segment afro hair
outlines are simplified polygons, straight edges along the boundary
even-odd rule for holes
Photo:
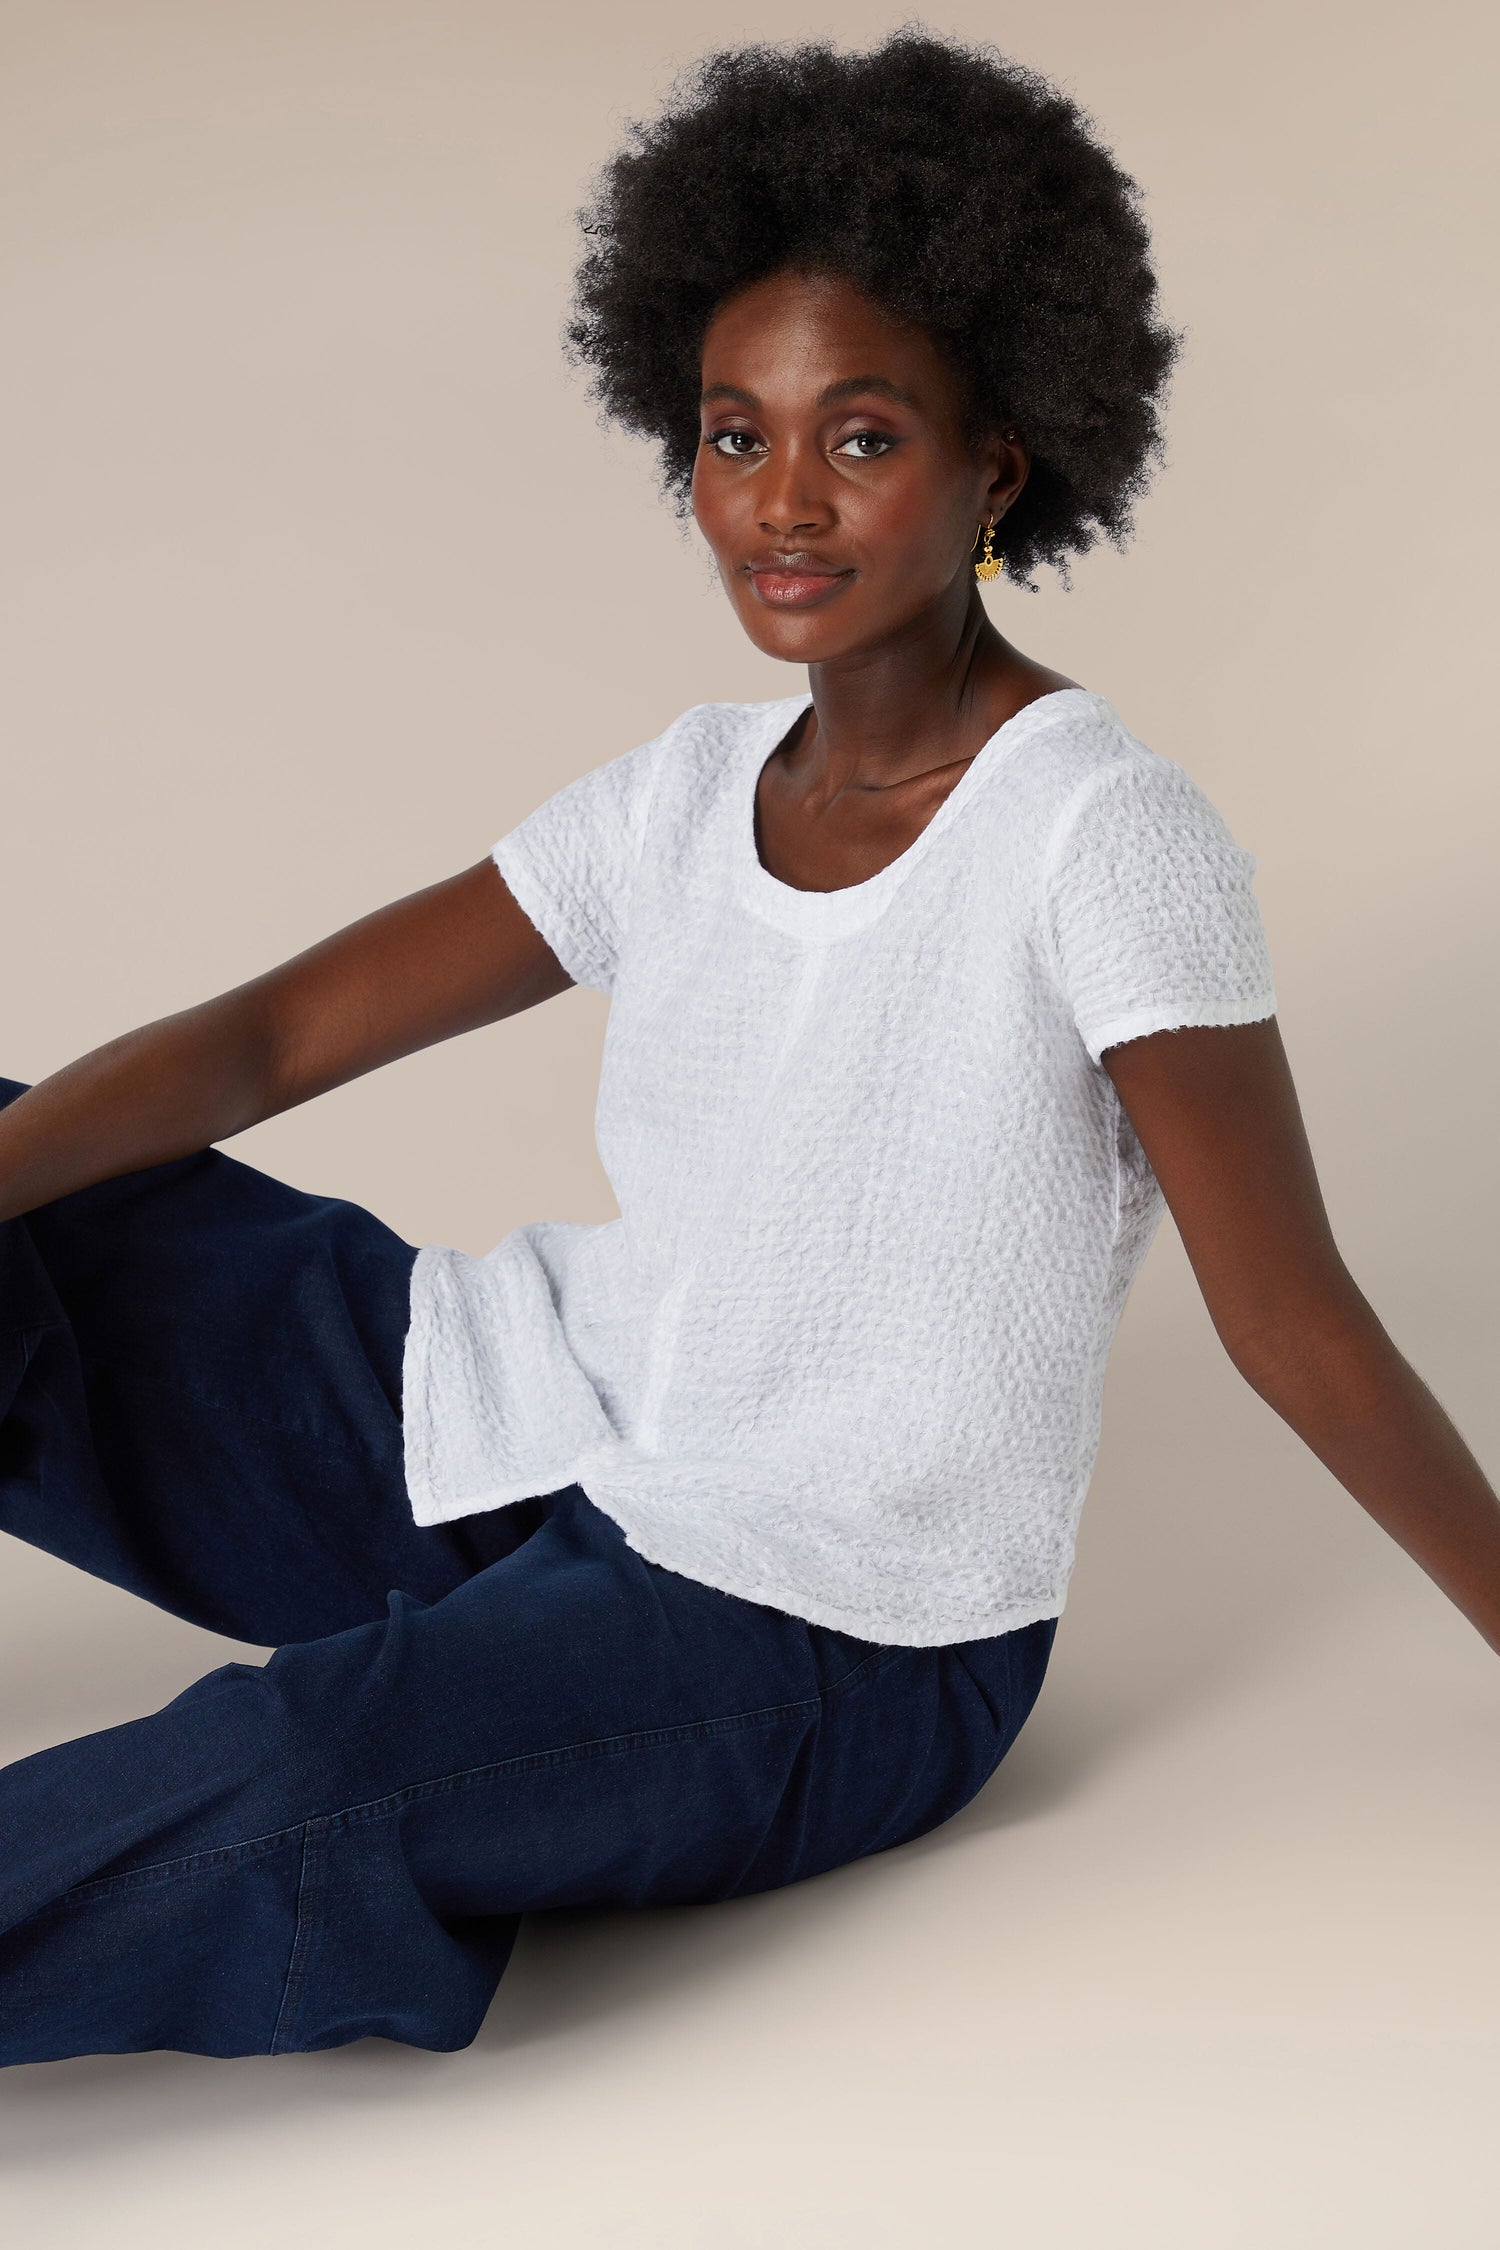
[[[1030,452],[1029,479],[996,534],[1011,580],[1034,591],[1037,565],[1053,566],[1068,585],[1068,559],[1104,537],[1121,549],[1132,527],[1131,508],[1163,450],[1158,407],[1183,338],[1160,320],[1139,189],[1096,137],[1087,114],[1042,76],[986,47],[973,47],[908,24],[866,52],[840,55],[831,44],[749,45],[712,52],[679,79],[654,119],[628,122],[626,144],[606,163],[577,219],[587,242],[562,340],[570,362],[594,369],[589,391],[605,417],[659,446],[662,488],[685,518],[699,436],[700,347],[714,311],[740,288],[783,268],[840,274],[893,316],[919,324],[945,354],[957,377],[970,439],[1013,422]]]

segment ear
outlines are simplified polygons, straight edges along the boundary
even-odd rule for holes
[[[981,457],[988,479],[985,495],[985,505],[997,522],[1014,503],[1024,486],[1029,472],[1029,456],[1024,439],[1016,425],[1007,422],[998,430],[987,435],[981,446]]]

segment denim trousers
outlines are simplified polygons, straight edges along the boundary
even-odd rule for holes
[[[84,1189],[0,1225],[0,1528],[196,1624],[272,1652],[264,1662],[221,1664],[157,1711],[23,1758],[0,1773],[0,2064],[162,2048],[219,2056],[321,2050],[371,2035],[443,2052],[470,2044],[487,2014],[525,1913],[578,1904],[705,1903],[785,1886],[924,1835],[971,1801],[1015,1739],[1040,1690],[1058,1620],[939,1647],[879,1644],[719,1590],[646,1560],[578,1485],[434,1528],[413,1523],[402,1470],[401,1371],[414,1249],[358,1205],[296,1190],[214,1149]],[[0,1079],[0,1106],[23,1090]]]

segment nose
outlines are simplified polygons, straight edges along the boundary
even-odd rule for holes
[[[826,532],[836,521],[836,513],[819,473],[822,463],[818,451],[793,443],[773,451],[764,464],[763,481],[757,480],[758,521],[760,530],[779,539]]]

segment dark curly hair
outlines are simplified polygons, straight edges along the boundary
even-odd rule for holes
[[[1090,549],[1100,532],[1121,549],[1131,528],[1131,507],[1164,449],[1157,407],[1183,338],[1160,321],[1139,188],[1094,135],[1088,115],[1039,74],[998,54],[906,25],[867,52],[841,55],[828,43],[742,46],[709,54],[678,81],[655,119],[627,123],[628,143],[605,165],[577,218],[591,245],[579,266],[563,345],[570,362],[594,367],[589,394],[610,418],[660,446],[663,489],[686,517],[698,442],[701,340],[717,307],[741,287],[782,268],[841,274],[894,316],[916,321],[946,355],[958,378],[968,438],[1014,422],[1031,454],[1028,482],[996,531],[1010,579],[1035,591],[1035,566],[1052,565],[1068,585],[1067,556]]]

